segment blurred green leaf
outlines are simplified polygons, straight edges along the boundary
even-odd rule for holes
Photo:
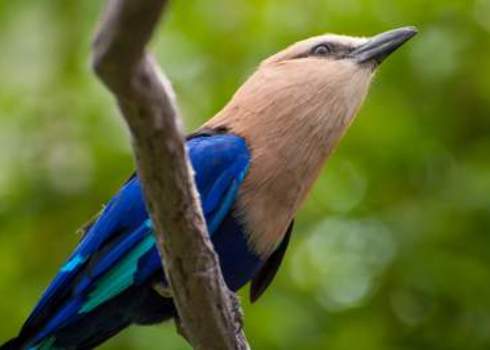
[[[188,130],[192,130],[218,111],[262,59],[296,40],[329,31],[364,36],[402,25],[418,25],[420,34],[382,66],[363,110],[324,171],[298,219],[290,250],[277,279],[258,304],[252,306],[244,301],[246,330],[255,349],[399,350],[486,349],[490,347],[490,190],[490,0],[397,0],[389,2],[378,0],[267,0],[205,1],[175,1],[152,44],[158,58],[175,85]],[[59,266],[77,242],[76,229],[97,211],[134,168],[126,130],[110,97],[89,70],[91,36],[102,6],[101,1],[69,2],[56,0],[49,3],[26,0],[0,3],[0,77],[0,296],[0,315],[9,315],[0,325],[0,341],[14,335]],[[184,341],[176,335],[173,324],[150,327],[133,327],[104,345],[103,349],[188,349]]]

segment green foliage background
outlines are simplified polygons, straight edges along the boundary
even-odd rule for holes
[[[421,33],[383,65],[361,112],[325,170],[298,219],[292,245],[278,278],[260,302],[250,307],[243,293],[247,334],[254,349],[404,350],[421,349],[490,349],[490,0],[377,0],[201,1],[174,1],[152,47],[175,85],[189,132],[219,110],[260,60],[298,39],[326,32],[367,35],[404,25],[417,25]],[[101,7],[101,1],[44,1],[20,0],[0,2],[0,316],[0,341],[14,335],[55,272],[77,242],[76,230],[114,193],[134,167],[127,133],[110,97],[89,70],[90,41]],[[175,334],[173,324],[145,328],[134,327],[104,345],[102,349],[187,349],[187,345]]]

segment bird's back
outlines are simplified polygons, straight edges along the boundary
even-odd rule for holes
[[[156,283],[166,285],[160,258],[156,247],[150,219],[146,210],[140,183],[136,176],[132,176],[111,200],[87,231],[73,253],[60,270],[25,323],[17,338],[4,345],[1,349],[42,349],[67,348],[84,349],[93,347],[131,324],[149,324],[163,321],[175,315],[175,309],[172,300],[161,296],[153,289]],[[195,178],[211,237],[219,255],[225,278],[230,288],[236,290],[249,280],[254,272],[260,265],[260,259],[248,249],[247,241],[241,226],[231,211],[239,187],[248,169],[249,155],[247,146],[243,139],[234,135],[198,135],[187,142],[190,158],[196,174]]]

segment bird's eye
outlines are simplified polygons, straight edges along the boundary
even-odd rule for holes
[[[328,55],[331,51],[331,47],[327,44],[321,44],[316,46],[312,49],[312,53],[313,55],[322,56]]]

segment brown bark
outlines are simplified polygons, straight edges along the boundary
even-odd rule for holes
[[[245,349],[249,347],[242,329],[240,309],[236,297],[225,285],[216,255],[210,242],[199,201],[199,196],[193,180],[192,171],[186,152],[180,118],[171,85],[145,48],[158,22],[167,2],[163,0],[109,0],[95,38],[93,50],[93,65],[95,72],[115,97],[131,133],[139,177],[142,182],[145,196],[152,220],[160,254],[165,259],[165,271],[179,315],[180,327],[186,338],[195,349]]]

